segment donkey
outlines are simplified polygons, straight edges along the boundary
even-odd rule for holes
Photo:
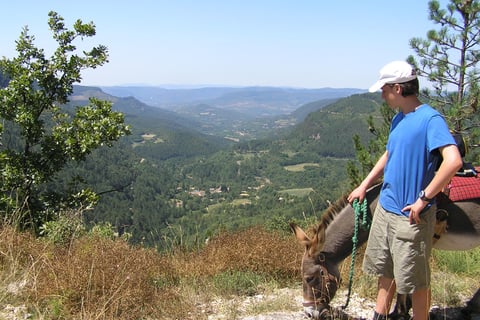
[[[297,239],[305,248],[301,269],[303,290],[304,309],[308,316],[317,319],[331,319],[331,309],[329,305],[335,294],[340,282],[339,264],[352,253],[353,244],[352,239],[354,232],[354,210],[344,197],[333,205],[323,214],[320,222],[315,229],[311,238],[296,224],[291,222],[290,226]],[[435,229],[434,248],[442,250],[466,250],[474,248],[480,245],[480,198],[454,202],[450,200],[441,192],[437,198],[437,222],[439,213],[444,215],[444,223],[436,224],[441,227],[446,225],[446,232]],[[368,205],[366,214],[371,218],[378,201],[381,183],[369,189],[366,195]],[[408,313],[410,305],[405,305],[408,301],[404,295],[399,295],[397,299],[396,313]],[[480,288],[467,307],[473,310],[480,309]],[[368,230],[358,227],[358,245],[365,243],[369,235]],[[403,305],[397,305],[403,301]]]

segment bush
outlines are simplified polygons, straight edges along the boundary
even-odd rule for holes
[[[54,244],[63,245],[71,243],[75,239],[76,239],[85,234],[86,231],[82,220],[79,216],[75,214],[61,214],[57,220],[52,220],[44,223],[40,228],[40,235],[44,237],[50,241]]]

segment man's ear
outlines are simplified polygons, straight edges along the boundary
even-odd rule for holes
[[[401,95],[403,90],[403,88],[400,84],[396,83],[398,84],[395,84],[393,88],[397,94]]]

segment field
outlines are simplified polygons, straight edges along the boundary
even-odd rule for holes
[[[299,172],[304,171],[306,167],[311,166],[315,167],[319,167],[319,164],[315,163],[300,163],[302,164],[291,165],[283,167],[288,171],[295,172]]]
[[[297,188],[293,189],[286,189],[281,191],[281,193],[285,193],[290,195],[293,196],[299,197],[301,198],[307,196],[312,192],[314,192],[314,189],[312,188]]]

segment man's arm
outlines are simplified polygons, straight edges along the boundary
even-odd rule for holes
[[[441,164],[434,177],[428,186],[424,189],[425,195],[429,198],[433,198],[448,184],[451,179],[455,174],[462,166],[462,161],[461,156],[458,149],[456,145],[448,145],[439,149],[442,156],[443,160]]]
[[[462,166],[462,160],[458,149],[456,145],[447,145],[447,146],[439,148],[439,150],[443,158],[443,160],[433,179],[424,189],[426,198],[434,198],[448,183],[455,174]],[[410,211],[410,223],[420,223],[420,213],[428,203],[418,198],[413,204],[405,207],[401,211]]]
[[[357,188],[353,190],[347,198],[350,204],[357,198],[361,203],[365,197],[367,189],[375,183],[379,178],[383,176],[384,171],[388,158],[388,152],[386,151],[379,159],[367,176]]]

